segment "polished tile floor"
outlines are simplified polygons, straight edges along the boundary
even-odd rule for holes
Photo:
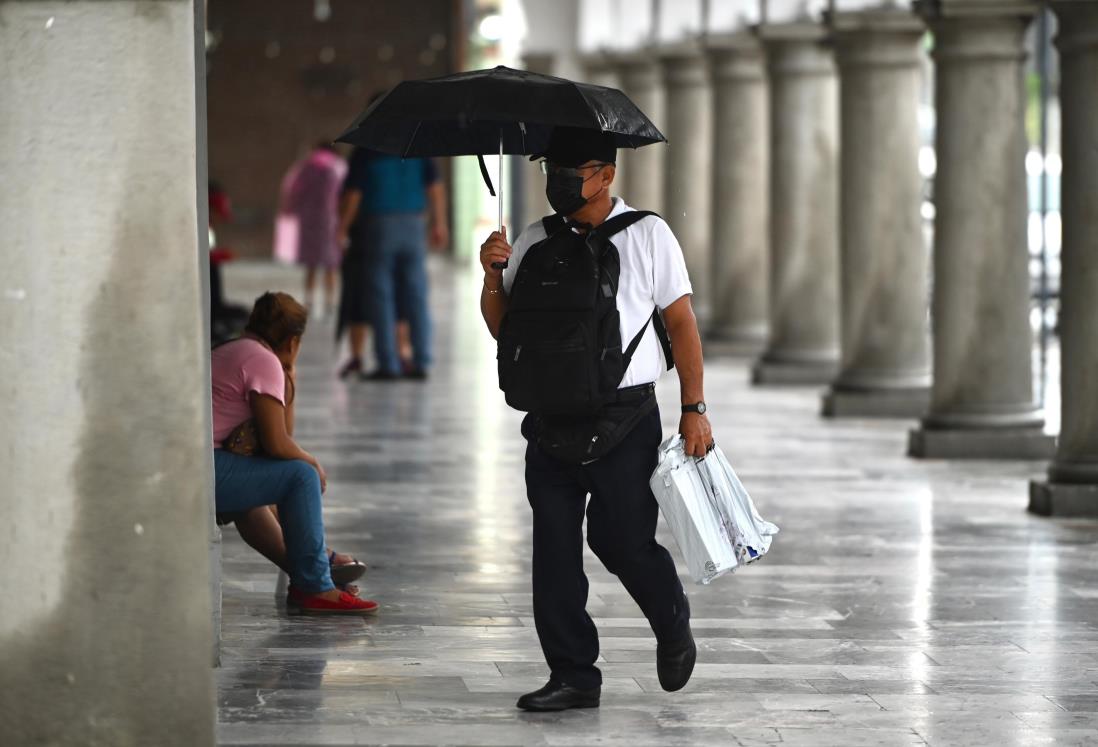
[[[533,627],[529,586],[529,510],[524,498],[520,415],[507,409],[495,384],[493,343],[479,324],[475,276],[440,266],[433,268],[438,364],[428,383],[339,383],[331,373],[337,363],[329,323],[316,324],[307,337],[300,375],[299,440],[325,464],[331,478],[324,512],[331,544],[369,563],[364,592],[383,603],[376,620],[287,618],[278,605],[285,583],[229,529],[224,538],[222,666],[218,672],[221,743],[228,745],[847,745],[1098,745],[1098,522],[1040,519],[1026,514],[1026,479],[1041,474],[1042,464],[916,462],[903,457],[906,422],[825,421],[817,417],[818,392],[811,389],[760,390],[748,387],[746,361],[709,355],[706,389],[717,436],[765,516],[782,527],[768,558],[708,587],[689,586],[700,659],[692,682],[679,694],[663,694],[656,679],[653,640],[643,618],[619,584],[589,555],[590,610],[600,628],[605,686],[600,710],[541,715],[518,712],[514,700],[547,678]],[[297,274],[241,264],[226,277],[230,292],[245,299],[267,286],[299,289]],[[677,384],[670,374],[659,387],[668,431],[676,424]],[[661,539],[677,552],[661,524]]]

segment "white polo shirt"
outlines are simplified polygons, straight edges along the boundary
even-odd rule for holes
[[[622,345],[627,346],[658,306],[662,311],[685,295],[693,294],[681,247],[667,223],[657,216],[649,216],[620,231],[610,239],[617,248],[620,256],[620,273],[616,304],[620,316]],[[650,323],[619,386],[623,388],[657,381],[666,368],[663,352],[653,327]],[[512,255],[503,276],[503,285],[506,293],[510,294],[517,270],[530,246],[548,237],[540,221],[527,227],[514,242]],[[626,205],[621,198],[614,197],[608,219],[633,209]]]

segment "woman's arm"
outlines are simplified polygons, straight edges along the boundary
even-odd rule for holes
[[[326,488],[326,474],[316,458],[298,446],[287,430],[287,408],[276,399],[270,396],[252,392],[250,396],[251,409],[256,421],[258,435],[266,456],[277,459],[297,459],[307,462],[316,468],[321,478],[322,489]]]
[[[286,377],[286,404],[285,409],[286,433],[292,438],[294,430],[295,418],[296,386],[296,372],[294,366],[284,368]]]

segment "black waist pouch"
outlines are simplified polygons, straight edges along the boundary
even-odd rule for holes
[[[653,383],[619,390],[616,398],[602,407],[595,415],[577,417],[530,414],[523,420],[523,435],[548,455],[569,463],[580,464],[591,462],[603,457],[621,443],[637,424],[657,407]]]

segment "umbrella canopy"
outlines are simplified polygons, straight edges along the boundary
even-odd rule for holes
[[[491,69],[466,72],[437,78],[402,82],[362,113],[337,140],[402,157],[424,157],[495,154],[529,155],[544,152],[554,127],[563,126],[595,129],[612,134],[617,147],[634,148],[667,140],[663,135],[624,93],[620,90],[499,66]]]

